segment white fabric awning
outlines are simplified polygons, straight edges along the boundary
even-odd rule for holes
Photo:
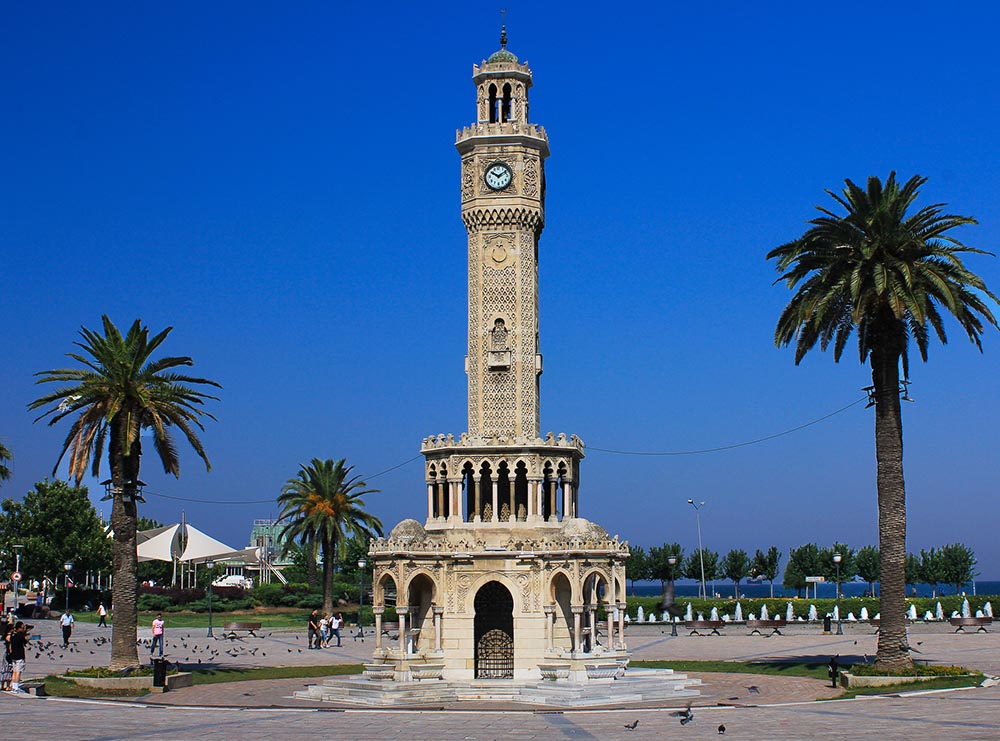
[[[180,545],[181,525],[177,524],[140,532],[137,533],[137,555],[139,561],[157,560],[171,562],[180,554]]]
[[[139,561],[159,560],[169,562],[176,560],[189,563],[202,563],[209,560],[217,561],[236,560],[255,562],[259,560],[259,549],[255,547],[243,549],[234,549],[226,544],[209,536],[191,525],[178,524],[137,532],[137,555]],[[182,552],[181,539],[184,535],[187,540]]]

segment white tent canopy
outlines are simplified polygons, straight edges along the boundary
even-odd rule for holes
[[[203,563],[208,560],[219,561],[234,560],[257,561],[259,556],[257,548],[235,549],[211,537],[186,522],[145,531],[137,532],[137,554],[140,561],[158,560],[169,562],[176,560],[187,563]],[[181,552],[181,539],[184,535],[187,539],[186,545]]]

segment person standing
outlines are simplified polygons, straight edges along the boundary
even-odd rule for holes
[[[338,613],[331,617],[331,638],[336,636],[337,642],[336,647],[341,647],[341,635],[340,631],[344,623],[342,613]]]
[[[319,646],[323,648],[328,648],[330,619],[328,613],[323,613],[322,617],[319,624],[320,630],[320,635]]]
[[[12,672],[12,668],[10,656],[9,635],[13,627],[4,620],[0,625],[0,635],[2,639],[0,642],[3,653],[2,664],[0,664],[0,691],[9,691],[11,688]]]
[[[69,610],[66,610],[62,615],[60,619],[60,625],[62,629],[63,643],[63,648],[67,648],[72,633],[75,620]]]
[[[151,657],[158,645],[159,651],[159,656],[162,657],[163,655],[164,629],[165,623],[160,612],[152,622],[152,640],[150,652]]]
[[[28,636],[23,621],[17,621],[13,629],[8,636],[10,659],[12,669],[10,693],[27,694],[20,686],[21,677],[25,667],[25,647],[28,641]]]
[[[99,627],[107,627],[107,623],[106,619],[108,614],[107,610],[103,604],[103,602],[100,602],[97,611],[99,618]]]
[[[308,648],[319,648],[319,616],[318,611],[314,609],[309,616],[308,629],[308,634],[307,638],[308,642]]]

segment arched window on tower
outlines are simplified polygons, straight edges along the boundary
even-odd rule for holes
[[[511,120],[512,106],[512,96],[511,85],[508,83],[503,86],[503,95],[501,107],[501,122],[506,122]]]
[[[491,84],[489,88],[489,99],[488,103],[489,109],[489,122],[494,123],[498,122],[498,110],[497,89],[495,84]]]

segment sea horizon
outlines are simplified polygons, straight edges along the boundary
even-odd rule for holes
[[[977,580],[964,585],[957,591],[953,585],[937,585],[937,597],[943,597],[957,594],[976,595],[1000,595],[1000,581],[990,580]],[[771,589],[769,583],[765,582],[741,582],[739,586],[740,598],[747,599],[771,598]],[[627,590],[628,596],[656,596],[661,594],[662,589],[659,581],[636,581],[634,589],[630,580]],[[836,597],[835,583],[831,581],[818,583],[816,597],[811,584],[807,595],[804,589],[801,594],[803,598],[823,599]],[[734,598],[733,582],[717,581],[707,583],[708,595],[716,594],[716,599]],[[869,589],[869,583],[854,581],[842,584],[841,595],[845,597],[862,597]],[[675,583],[675,596],[680,597],[697,597],[699,592],[699,582],[684,580]],[[928,584],[918,584],[907,587],[907,596],[932,597],[934,592]],[[785,589],[777,580],[774,585],[774,598],[793,598],[800,595],[796,590]],[[879,583],[875,582],[876,597],[879,592]]]

